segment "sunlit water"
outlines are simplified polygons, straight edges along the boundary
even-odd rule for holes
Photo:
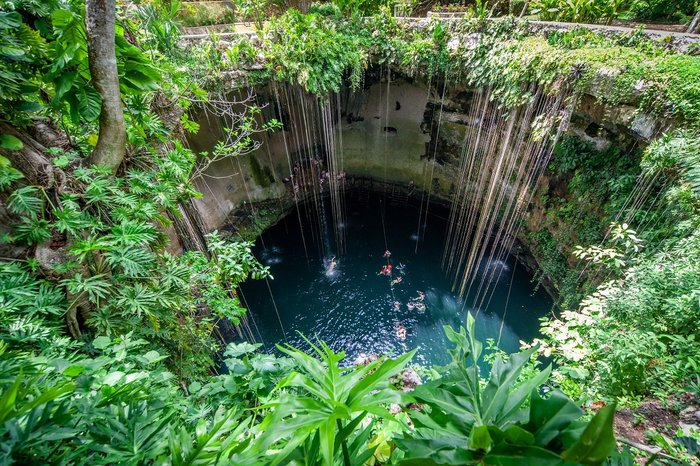
[[[248,281],[241,289],[243,298],[255,321],[253,330],[269,350],[286,339],[292,345],[308,348],[299,332],[310,339],[323,339],[335,350],[345,350],[350,359],[368,353],[397,353],[418,347],[415,361],[426,365],[447,363],[449,359],[443,325],[450,325],[457,328],[464,323],[467,310],[477,317],[477,336],[483,340],[493,337],[505,351],[517,351],[520,340],[529,340],[538,335],[538,319],[550,310],[553,301],[544,291],[536,290],[530,273],[511,256],[504,262],[481,262],[478,273],[484,273],[493,267],[501,269],[490,303],[482,309],[462,305],[451,290],[451,279],[440,269],[448,214],[445,208],[431,205],[426,227],[418,231],[419,205],[409,202],[398,204],[383,200],[382,193],[360,198],[349,195],[346,200],[346,215],[344,225],[346,253],[337,256],[335,265],[330,262],[336,251],[321,252],[324,243],[334,244],[332,229],[324,233],[311,205],[310,211],[300,210],[309,259],[305,253],[296,210],[269,230],[257,241],[255,252],[261,262],[269,266],[274,279],[268,281],[279,315],[278,320],[266,281]],[[378,274],[388,260],[382,256],[387,248],[391,253],[392,277]],[[400,283],[391,284],[399,275],[402,279]],[[422,310],[420,292],[424,293]],[[325,242],[321,233],[328,235]],[[414,252],[418,240],[418,253]]]

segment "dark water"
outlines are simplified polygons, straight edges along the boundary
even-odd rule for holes
[[[333,250],[324,258],[321,252],[323,241],[319,220],[312,207],[300,210],[309,257],[307,262],[296,210],[265,233],[256,243],[255,254],[270,269],[274,277],[269,284],[279,315],[279,320],[265,281],[248,281],[241,289],[244,302],[251,311],[263,342],[270,349],[285,341],[282,325],[289,343],[307,349],[298,331],[311,339],[322,338],[335,350],[345,350],[348,357],[354,358],[362,353],[397,353],[418,347],[415,361],[426,365],[448,363],[447,349],[449,344],[444,335],[443,325],[464,325],[466,309],[476,316],[477,336],[481,339],[492,338],[500,341],[499,347],[510,352],[518,349],[520,340],[529,340],[538,335],[538,319],[550,310],[553,301],[543,290],[535,291],[531,275],[511,256],[504,262],[480,264],[479,274],[491,267],[503,268],[487,309],[476,309],[460,304],[451,291],[451,281],[440,267],[449,212],[444,207],[430,205],[427,226],[422,229],[417,255],[415,251],[420,204],[411,201],[391,202],[379,193],[370,195],[354,193],[346,198],[345,238],[347,253],[338,256],[336,269],[328,274],[327,265]],[[397,266],[404,264],[402,283],[391,286],[391,278],[377,274],[387,262],[383,255],[387,247],[390,251],[394,278],[398,277]],[[425,293],[425,311],[409,310],[407,304],[417,297],[419,291]],[[399,324],[406,329],[405,339],[401,340],[396,333]],[[333,232],[331,226],[326,239],[333,245]],[[330,209],[326,200],[327,216],[330,220]]]

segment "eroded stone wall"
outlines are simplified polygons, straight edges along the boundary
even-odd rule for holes
[[[433,199],[449,201],[456,179],[460,153],[465,136],[480,125],[468,116],[474,92],[467,87],[414,79],[392,72],[388,83],[386,70],[375,68],[368,71],[364,87],[357,91],[346,90],[331,98],[334,114],[340,117],[335,124],[336,151],[342,155],[343,167],[349,177],[362,177],[406,187],[413,186],[416,192],[430,188]],[[288,178],[300,153],[323,158],[326,153],[320,131],[319,112],[313,110],[316,98],[290,86],[283,92],[264,87],[256,90],[258,104],[265,106],[260,119],[276,118],[284,123],[283,129],[259,136],[263,144],[253,157],[224,160],[212,165],[197,183],[203,195],[197,202],[209,229],[219,228],[231,219],[231,214],[246,204],[281,199],[280,206],[288,206],[293,194]],[[591,84],[589,92],[579,97],[566,132],[591,143],[600,150],[614,144],[624,150],[642,147],[671,126],[674,122],[657,120],[637,110],[638,96],[628,95],[613,106],[600,102],[608,81],[603,75]],[[195,151],[210,151],[222,136],[227,123],[224,119],[201,113],[197,119],[203,129],[189,140]],[[534,253],[536,263],[537,245],[530,242],[526,233],[552,227],[544,222],[542,199],[535,195],[528,210],[525,228],[519,239]],[[558,180],[544,176],[537,192],[563,191],[567,186],[554,186]]]

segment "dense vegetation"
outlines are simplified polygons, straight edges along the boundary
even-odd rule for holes
[[[699,241],[696,234],[699,178],[697,172],[700,68],[697,58],[678,54],[634,35],[607,39],[581,32],[535,38],[513,20],[491,23],[472,16],[450,32],[437,21],[420,30],[406,28],[385,14],[363,19],[368,2],[343,2],[313,6],[309,15],[291,9],[265,27],[260,44],[241,39],[224,50],[210,42],[185,50],[177,47],[177,9],[144,4],[118,13],[115,52],[125,135],[124,156],[116,166],[94,163],[106,104],[91,56],[85,6],[80,1],[7,1],[0,12],[0,191],[7,215],[0,266],[0,451],[3,463],[36,464],[503,464],[602,464],[616,448],[611,427],[617,398],[626,403],[651,394],[663,396],[684,388],[698,368],[697,307]],[[660,189],[669,207],[667,219],[638,234],[622,227],[601,254],[582,249],[580,256],[608,279],[578,310],[546,324],[547,342],[514,355],[490,354],[491,372],[487,380],[478,371],[483,346],[473,338],[473,321],[469,315],[466,330],[445,329],[454,346],[451,365],[434,371],[415,391],[409,368],[411,353],[352,367],[322,342],[310,342],[311,354],[285,346],[280,357],[258,352],[258,345],[239,343],[222,348],[218,334],[228,322],[245,332],[247,322],[235,289],[244,279],[264,279],[270,273],[253,258],[249,243],[232,241],[213,233],[202,239],[207,246],[179,253],[187,239],[178,225],[187,219],[195,179],[212,160],[249,154],[255,143],[252,134],[275,126],[256,126],[258,108],[241,109],[233,145],[221,142],[214,153],[197,156],[177,142],[183,131],[197,131],[187,111],[213,94],[220,71],[257,66],[244,79],[290,81],[322,96],[347,82],[358,87],[368,62],[386,63],[409,72],[478,84],[492,83],[505,110],[529,98],[522,85],[536,80],[550,92],[566,85],[581,93],[614,55],[619,72],[602,99],[616,103],[644,77],[641,109],[684,122],[692,129],[660,139],[639,158],[623,159],[602,181],[589,175],[611,157],[567,139],[558,147],[553,168],[570,177],[579,204],[600,203],[605,223],[620,210],[640,170],[669,178]],[[481,31],[478,46],[450,42],[451,32]],[[577,230],[583,247],[598,241],[599,225]],[[558,369],[538,367],[536,350],[557,356]],[[571,209],[556,213],[575,226],[590,220]],[[594,414],[584,412],[579,406],[602,399],[608,403]],[[604,282],[589,272],[586,287]],[[630,459],[616,453],[610,463],[623,464]],[[222,350],[223,367],[213,360]]]

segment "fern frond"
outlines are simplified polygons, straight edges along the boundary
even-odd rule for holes
[[[3,160],[0,156],[0,191],[7,189],[13,182],[23,178],[23,176],[21,172],[10,165],[2,163]]]
[[[56,316],[62,316],[65,312],[65,295],[53,285],[46,283],[41,283],[37,293],[35,296],[34,302],[30,308],[33,314],[50,314]]]
[[[146,245],[155,241],[157,237],[157,230],[151,225],[135,221],[123,220],[120,225],[116,225],[110,230],[113,232],[105,237],[108,241],[120,246],[126,246],[137,245],[141,246]]]
[[[154,313],[158,304],[157,300],[158,294],[138,282],[130,286],[126,286],[121,289],[115,301],[115,307],[123,315],[135,314],[139,317],[150,315]]]
[[[87,238],[75,241],[70,248],[70,252],[81,262],[84,262],[92,253],[105,250],[110,246],[101,238],[99,238],[94,235],[89,235]]]
[[[126,248],[119,248],[105,253],[105,257],[108,264],[121,270],[123,274],[130,278],[143,277],[149,274],[156,264],[155,257],[152,253],[143,249],[135,247],[128,247]]]
[[[38,197],[40,194],[40,189],[34,186],[27,186],[13,191],[9,198],[8,209],[12,212],[19,215],[28,215],[31,217],[36,218],[42,210],[43,204],[42,200]]]
[[[14,241],[26,244],[40,244],[50,239],[52,235],[49,222],[43,219],[39,219],[35,217],[22,217],[22,223],[17,226],[12,236]]]
[[[79,273],[70,278],[63,280],[61,283],[66,286],[71,293],[77,295],[87,294],[91,302],[98,304],[102,300],[107,299],[111,293],[112,285],[106,274],[100,274],[85,278]]]

